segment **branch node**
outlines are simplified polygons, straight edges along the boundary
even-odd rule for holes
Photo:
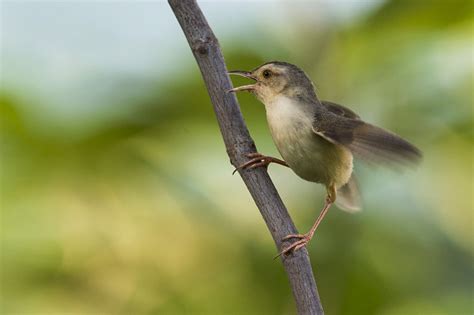
[[[191,46],[195,52],[196,52],[201,55],[207,55],[210,49],[210,47],[216,43],[216,40],[214,39],[210,36],[206,36],[205,38],[199,38],[194,41]]]

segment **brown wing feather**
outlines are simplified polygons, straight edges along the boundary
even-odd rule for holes
[[[342,105],[333,102],[327,101],[321,101],[322,105],[329,111],[339,116],[341,116],[354,119],[359,119],[360,117],[354,112],[350,109]]]
[[[313,131],[320,136],[333,143],[345,146],[357,157],[365,160],[371,162],[387,164],[410,164],[417,163],[421,158],[421,153],[416,147],[400,137],[390,132],[367,123],[359,119],[353,119],[338,115],[328,110],[319,110],[315,116],[313,126]]]

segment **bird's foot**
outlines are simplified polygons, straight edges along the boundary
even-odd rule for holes
[[[293,238],[300,239],[295,242],[289,246],[283,249],[275,258],[276,258],[284,254],[288,254],[289,252],[293,252],[305,246],[312,238],[316,230],[326,214],[332,204],[335,200],[336,193],[335,186],[331,185],[328,189],[328,195],[326,199],[325,204],[321,212],[313,225],[308,233],[304,234],[292,234],[288,235],[281,240],[285,241]]]
[[[276,258],[282,255],[286,255],[290,253],[290,252],[294,252],[300,249],[306,245],[312,238],[313,237],[313,233],[309,232],[305,234],[292,234],[288,235],[281,240],[284,241],[295,238],[298,239],[297,241],[285,248],[274,258]]]
[[[266,156],[259,153],[251,153],[246,155],[246,156],[251,159],[247,162],[239,166],[234,170],[232,174],[233,174],[239,170],[244,169],[251,169],[262,166],[267,167],[271,163],[277,163],[286,166],[288,166],[286,162],[282,160],[270,156]]]

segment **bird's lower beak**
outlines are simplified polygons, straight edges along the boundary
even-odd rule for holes
[[[240,86],[232,89],[231,89],[227,91],[228,93],[232,92],[247,91],[251,91],[255,90],[255,85],[253,84],[249,85]]]
[[[251,85],[246,85],[234,88],[227,91],[228,92],[248,91],[252,91],[255,90],[255,84],[249,84]],[[251,72],[245,71],[229,71],[228,74],[233,75],[237,75],[252,79],[252,80],[256,80],[256,79],[252,74]]]

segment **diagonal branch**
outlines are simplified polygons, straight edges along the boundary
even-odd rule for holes
[[[182,28],[201,71],[204,80],[213,106],[231,163],[236,166],[246,162],[246,154],[256,152],[256,147],[245,124],[235,94],[225,92],[232,87],[227,73],[227,69],[217,40],[195,0],[169,0],[169,4]],[[298,233],[282,201],[265,168],[238,171],[260,211],[275,242],[278,249],[281,249],[283,244],[281,240],[285,235]],[[295,300],[298,314],[324,314],[320,301],[307,250],[303,248],[292,254],[281,258],[289,279]]]

